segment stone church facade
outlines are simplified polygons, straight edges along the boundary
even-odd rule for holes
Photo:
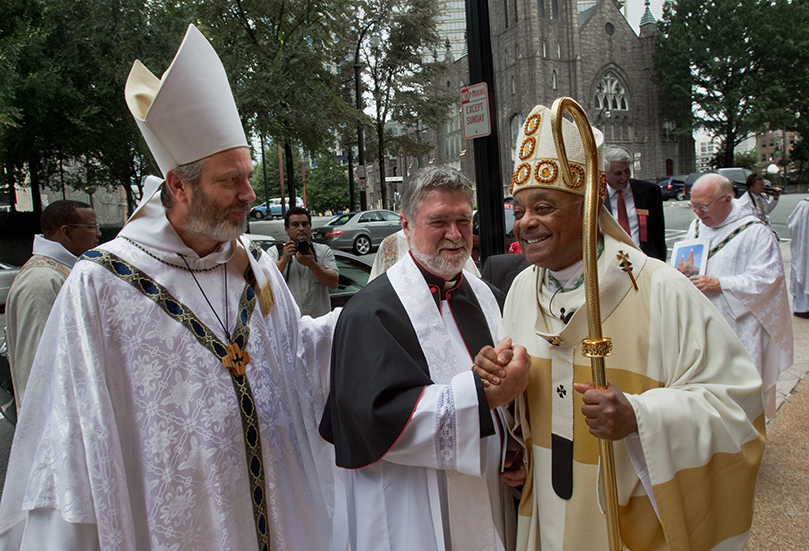
[[[659,95],[653,80],[653,56],[656,43],[656,23],[647,6],[638,36],[626,20],[616,0],[599,0],[584,3],[571,0],[494,0],[490,5],[497,94],[498,125],[504,182],[509,182],[519,125],[536,104],[549,106],[559,96],[571,96],[584,107],[591,122],[605,133],[605,143],[623,147],[634,157],[634,177],[654,181],[667,175],[688,173],[694,170],[694,141],[690,136],[675,136],[670,124],[662,118]]]
[[[536,104],[549,106],[560,96],[571,96],[584,107],[592,124],[603,130],[606,145],[617,145],[627,150],[634,159],[634,177],[655,182],[668,175],[689,173],[695,170],[694,141],[692,137],[674,135],[672,125],[662,117],[659,92],[653,80],[653,58],[657,32],[656,21],[647,7],[637,35],[621,12],[621,6],[614,0],[490,0],[490,20],[494,53],[497,126],[504,196],[508,195],[519,127]],[[437,145],[432,155],[419,158],[398,159],[391,164],[403,164],[400,174],[404,175],[417,166],[434,163],[458,168],[475,181],[473,142],[462,138],[459,100],[449,121],[429,134],[428,140]],[[446,60],[455,66],[448,87],[459,90],[469,85],[468,56]]]

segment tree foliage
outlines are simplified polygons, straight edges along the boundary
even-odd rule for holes
[[[308,172],[306,182],[306,194],[307,208],[313,212],[321,213],[328,210],[335,212],[339,209],[345,209],[349,204],[349,190],[346,170],[341,161],[328,156],[323,155],[317,158],[316,166]]]
[[[337,50],[332,24],[336,16],[344,11],[349,0],[264,0],[249,2],[235,2],[231,0],[205,0],[197,2],[201,18],[206,22],[206,31],[225,64],[244,125],[255,133],[279,142],[285,150],[287,168],[285,176],[290,197],[295,193],[295,182],[300,180],[300,174],[295,172],[292,152],[300,146],[309,153],[317,153],[332,145],[333,138],[329,131],[350,117],[351,109],[342,96],[337,75],[330,70],[342,54]]]
[[[373,45],[370,40],[361,45],[361,57],[367,62],[368,80],[368,90],[372,96],[373,120],[373,129],[376,136],[377,159],[382,186],[383,204],[387,207],[393,203],[392,192],[385,187],[385,158],[390,151],[389,146],[389,137],[385,130],[385,123],[392,119],[406,126],[415,126],[417,122],[424,126],[434,126],[446,120],[454,94],[441,85],[446,79],[448,65],[440,62],[430,53],[442,46],[437,30],[437,19],[441,4],[432,0],[368,0],[361,8],[363,16],[361,22],[375,22],[382,39],[378,45]],[[408,142],[399,141],[398,148],[406,146]]]
[[[808,33],[809,27],[791,24],[788,34],[783,27],[795,2],[784,0],[714,0],[710,2],[699,0],[668,0],[664,6],[663,18],[659,25],[659,38],[655,61],[655,73],[668,109],[667,118],[674,121],[682,132],[690,132],[694,126],[705,128],[711,135],[722,137],[725,147],[724,166],[732,166],[734,148],[751,132],[761,131],[769,124],[782,120],[793,93],[784,81],[783,64],[792,62],[786,56],[793,51],[784,35]]]

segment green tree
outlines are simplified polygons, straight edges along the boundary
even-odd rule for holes
[[[322,155],[317,158],[316,165],[308,172],[306,182],[306,199],[309,210],[320,213],[329,210],[334,211],[349,206],[349,189],[346,168],[340,160],[326,155]]]
[[[196,2],[201,17],[206,23],[206,32],[220,55],[227,70],[240,112],[246,127],[281,144],[285,154],[286,190],[290,198],[297,194],[295,181],[300,181],[300,169],[295,167],[294,152],[299,146],[309,153],[320,152],[334,142],[329,130],[349,118],[352,110],[341,97],[340,84],[335,73],[330,70],[340,55],[336,47],[333,25],[348,4],[348,0],[267,0],[251,2],[234,2],[230,0],[206,0]]]
[[[437,30],[437,19],[441,4],[432,0],[370,0],[362,6],[357,28],[361,29],[362,22],[375,22],[382,39],[378,44],[370,40],[361,43],[361,57],[367,61],[368,88],[372,98],[372,124],[375,135],[376,154],[382,186],[383,204],[386,208],[393,204],[392,192],[385,184],[385,160],[391,144],[385,125],[389,120],[395,120],[406,126],[416,126],[417,122],[426,127],[434,126],[446,120],[455,95],[440,85],[446,80],[448,65],[436,60],[436,56],[429,53],[442,46]],[[401,148],[413,144],[399,139],[395,146]]]
[[[767,0],[718,0],[708,3],[698,0],[669,0],[664,5],[663,18],[659,24],[659,38],[655,61],[656,78],[665,98],[664,105],[668,107],[667,117],[678,125],[679,131],[690,132],[694,126],[705,128],[712,135],[721,137],[725,145],[724,166],[733,166],[733,149],[751,132],[759,131],[782,114],[787,91],[779,80],[773,61],[785,53],[784,45],[777,35],[789,34],[782,31],[774,34],[770,30],[776,25],[783,25],[788,2],[784,1],[778,6]],[[794,27],[795,33],[803,33],[807,30]]]
[[[134,0],[117,0],[113,2],[98,0],[8,0],[0,26],[0,58],[10,71],[4,77],[0,97],[6,102],[1,109],[11,116],[11,122],[0,126],[0,160],[10,181],[30,182],[36,211],[40,208],[39,191],[41,186],[57,189],[69,186],[90,191],[97,187],[123,186],[132,205],[138,197],[141,177],[151,171],[151,159],[125,104],[121,88],[136,56],[148,63],[158,61],[165,68],[176,50],[176,44],[166,45],[164,36],[181,36],[189,17],[175,6],[165,10],[160,2],[146,3]]]

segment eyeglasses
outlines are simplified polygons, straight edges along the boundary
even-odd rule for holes
[[[88,228],[99,229],[99,225],[97,224],[66,224],[67,226],[76,227],[84,227]]]
[[[689,203],[690,208],[693,210],[703,212],[707,212],[712,205],[721,199],[721,198],[706,204],[701,204]]]

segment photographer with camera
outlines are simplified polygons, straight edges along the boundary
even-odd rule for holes
[[[268,251],[282,274],[302,314],[314,317],[324,315],[330,311],[329,288],[336,288],[339,280],[338,268],[332,250],[326,245],[312,242],[311,214],[305,209],[300,207],[292,207],[286,213],[284,219],[285,230],[290,240]]]

